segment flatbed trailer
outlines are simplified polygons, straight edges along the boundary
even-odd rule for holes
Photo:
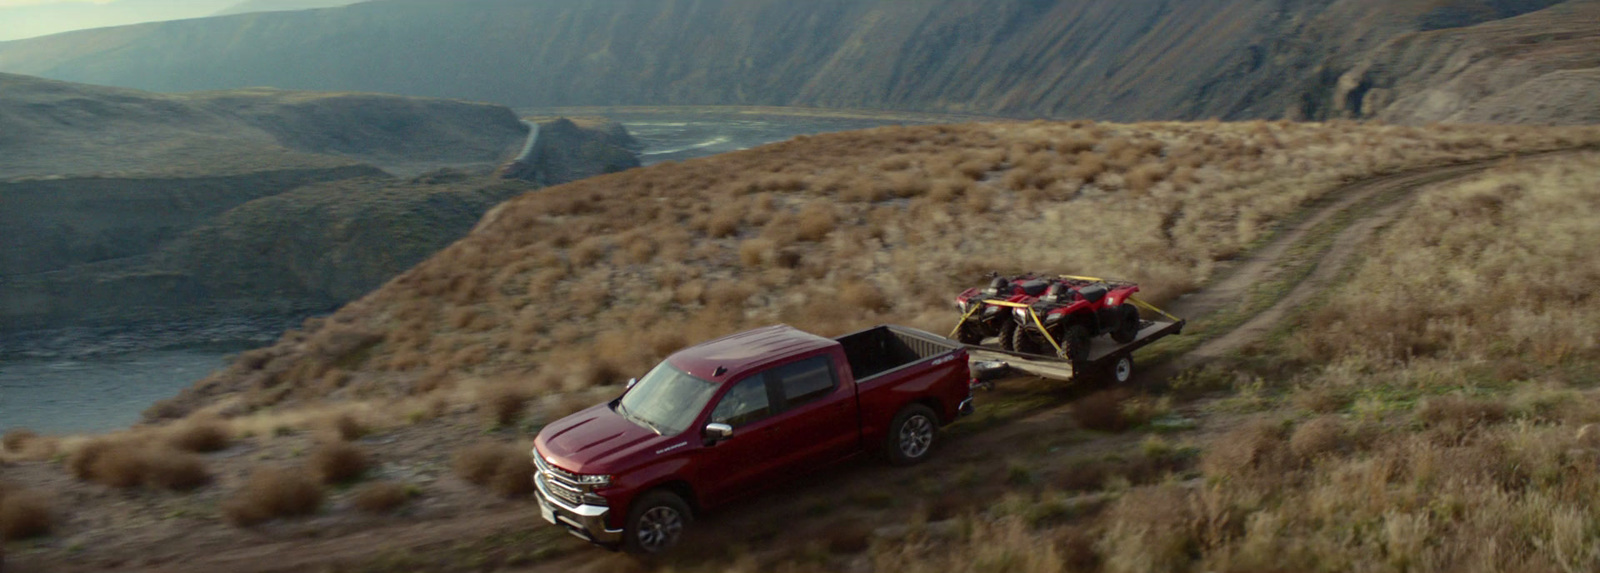
[[[1076,364],[1060,356],[1060,345],[1043,326],[1039,316],[1030,305],[993,300],[984,304],[1026,310],[1028,319],[1038,325],[1050,346],[1058,351],[1057,355],[1033,354],[1007,350],[986,344],[966,345],[973,365],[998,362],[1004,364],[1006,369],[1020,371],[1049,379],[1065,381],[1077,381],[1080,376],[1101,376],[1111,382],[1122,383],[1131,379],[1134,364],[1133,353],[1163,338],[1181,334],[1187,322],[1138,298],[1130,297],[1127,301],[1162,318],[1155,320],[1141,320],[1139,332],[1131,342],[1118,344],[1107,337],[1093,338],[1087,358]],[[952,332],[951,338],[955,338],[961,327],[982,305],[974,305],[973,309],[965,313]],[[1102,282],[1111,282],[1089,277],[1063,276],[1069,279]]]

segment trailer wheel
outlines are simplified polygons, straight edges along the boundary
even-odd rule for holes
[[[663,489],[650,492],[633,502],[626,524],[626,531],[624,535],[624,550],[637,555],[653,555],[662,553],[678,543],[693,520],[692,512],[686,502],[675,493]]]
[[[1019,330],[1015,322],[1006,319],[1000,328],[999,339],[1000,346],[1004,351],[1016,351],[1014,340],[1015,333]]]
[[[1134,370],[1134,363],[1131,355],[1125,354],[1121,356],[1108,367],[1107,374],[1107,378],[1112,382],[1119,385],[1128,383],[1132,378]]]
[[[1132,304],[1125,303],[1119,307],[1120,316],[1117,328],[1110,334],[1114,341],[1120,344],[1132,343],[1137,337],[1140,329],[1140,317],[1138,309]]]
[[[928,458],[936,441],[938,429],[937,416],[932,409],[920,404],[911,404],[902,409],[891,422],[884,446],[886,455],[891,464],[899,466],[907,466],[919,463]]]

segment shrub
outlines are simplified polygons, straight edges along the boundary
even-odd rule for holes
[[[367,484],[356,490],[352,499],[352,504],[356,509],[371,513],[384,513],[393,511],[404,505],[410,500],[411,493],[404,484],[388,481]]]
[[[816,242],[824,239],[836,229],[836,221],[832,206],[825,203],[812,203],[800,211],[797,226],[797,236],[798,240]]]
[[[171,431],[166,442],[175,448],[185,451],[204,453],[224,450],[230,445],[231,437],[226,427],[222,422],[215,420],[194,420],[180,425]]]
[[[308,459],[310,468],[322,482],[328,484],[347,483],[358,479],[371,468],[370,456],[361,448],[350,443],[341,441],[324,444],[316,449]]]
[[[532,478],[534,470],[530,454],[515,446],[493,442],[482,442],[466,449],[455,457],[453,466],[456,474],[465,481],[488,488],[501,495],[509,498],[523,496],[533,492]]]
[[[176,491],[188,491],[196,489],[209,483],[211,478],[199,456],[193,454],[166,449],[152,449],[145,452],[140,458],[139,466],[142,471],[141,483],[148,487]]]
[[[839,296],[840,300],[851,306],[869,311],[880,312],[888,310],[891,303],[878,287],[870,283],[859,281],[852,281],[840,287]]]
[[[88,465],[88,480],[110,487],[119,488],[135,487],[144,483],[146,472],[146,457],[140,447],[124,443],[103,451]]]
[[[534,490],[533,478],[535,469],[531,459],[526,455],[509,455],[504,457],[489,484],[490,489],[500,495],[507,498],[517,498],[532,494]]]
[[[25,491],[7,491],[0,485],[0,540],[18,540],[47,535],[54,527],[54,517],[51,504],[41,495]]]
[[[1344,422],[1336,416],[1321,416],[1300,425],[1291,436],[1289,442],[1290,451],[1300,460],[1308,460],[1340,449],[1345,443],[1346,430]]]
[[[522,455],[509,446],[493,442],[480,442],[460,452],[454,457],[453,466],[456,475],[465,481],[478,485],[487,485],[499,469],[504,459],[514,455]]]
[[[1288,461],[1283,445],[1283,429],[1279,423],[1263,420],[1245,424],[1221,436],[1206,448],[1201,458],[1201,469],[1208,477],[1249,479],[1261,476],[1269,476],[1286,466]]]
[[[1120,432],[1127,429],[1129,425],[1124,415],[1123,403],[1128,398],[1125,391],[1113,389],[1099,391],[1080,400],[1072,405],[1072,416],[1080,427],[1091,430],[1109,432]]]
[[[21,452],[29,443],[38,438],[37,434],[27,429],[19,428],[7,431],[0,439],[0,446],[6,451],[17,453]]]
[[[343,440],[350,441],[358,440],[369,433],[369,429],[359,420],[354,416],[348,413],[344,413],[332,419],[330,426],[334,435]]]
[[[1504,420],[1507,413],[1506,405],[1499,401],[1458,396],[1426,397],[1419,406],[1416,413],[1419,419],[1429,426],[1445,426],[1462,430],[1482,424],[1491,424]]]
[[[506,385],[489,390],[483,401],[482,408],[488,422],[495,427],[502,427],[511,426],[521,419],[525,411],[528,400],[527,395],[518,389]]]
[[[224,517],[230,523],[240,526],[249,526],[280,518],[309,515],[315,513],[321,506],[325,497],[323,487],[301,472],[278,468],[260,468],[252,472],[245,484],[220,506]]]

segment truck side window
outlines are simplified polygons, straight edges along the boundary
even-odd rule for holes
[[[803,360],[775,368],[768,374],[776,378],[783,392],[787,409],[822,398],[832,393],[837,384],[828,359],[825,355],[809,359]]]
[[[766,418],[771,412],[769,398],[764,375],[754,375],[738,383],[726,393],[713,411],[712,421],[738,427]]]

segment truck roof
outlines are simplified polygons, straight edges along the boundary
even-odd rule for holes
[[[839,344],[837,341],[805,332],[786,325],[776,325],[743,332],[700,344],[677,352],[669,358],[670,363],[689,374],[713,382],[723,382],[740,378],[746,373],[759,370],[772,363],[788,357]]]

